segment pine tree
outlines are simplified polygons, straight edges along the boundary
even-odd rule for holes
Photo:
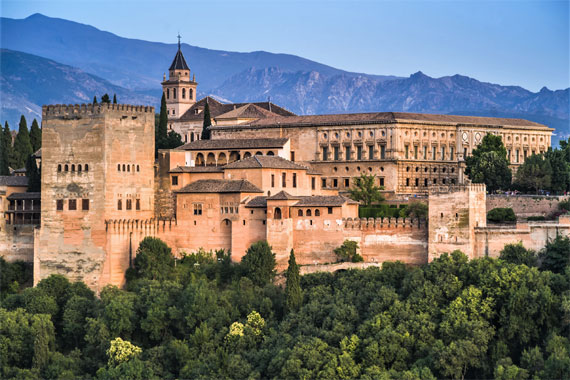
[[[27,123],[25,118],[22,114],[19,125],[19,129],[18,133],[14,142],[14,147],[16,160],[14,163],[14,169],[24,168],[28,157],[33,153],[32,145],[31,145],[29,132],[27,127]]]
[[[96,96],[94,96],[93,101],[94,106],[95,105],[98,104]]]
[[[36,119],[34,119],[30,130],[30,141],[32,145],[32,148],[34,153],[41,148],[42,138],[42,133],[40,128]]]
[[[101,103],[106,103],[110,104],[111,102],[109,95],[106,92],[101,98]]]
[[[26,174],[28,178],[28,187],[27,192],[41,192],[41,179],[40,172],[38,168],[36,163],[36,159],[31,155],[27,158],[26,167]]]
[[[209,140],[211,136],[210,128],[211,124],[211,118],[209,106],[209,105],[207,101],[204,110],[204,116],[203,129],[201,135],[201,139],[204,140]]]
[[[302,293],[300,285],[300,276],[299,267],[296,263],[294,252],[295,251],[291,250],[286,277],[286,308],[288,312],[294,311],[298,310],[302,303]]]
[[[168,121],[166,103],[166,99],[164,93],[163,93],[161,101],[160,113],[158,125],[155,132],[155,144],[156,150],[163,149],[166,143],[167,137],[167,127]]]
[[[117,104],[117,101],[116,94],[114,94],[113,99],[113,104]]]

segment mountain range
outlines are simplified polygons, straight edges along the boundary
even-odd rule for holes
[[[268,99],[298,114],[392,111],[479,115],[484,116],[519,117],[546,124],[557,129],[558,136],[567,136],[570,131],[569,89],[553,91],[545,88],[535,93],[518,86],[505,86],[483,82],[461,75],[433,78],[419,72],[405,78],[388,75],[372,75],[345,71],[293,55],[258,52],[243,53],[206,49],[182,43],[182,50],[199,84],[198,95],[212,95],[232,102],[263,101]],[[116,93],[120,102],[158,105],[161,92],[160,82],[176,51],[176,45],[124,38],[83,24],[36,14],[24,19],[0,18],[1,72],[1,120],[17,121],[19,114],[36,115],[42,104],[89,102],[95,94]]]

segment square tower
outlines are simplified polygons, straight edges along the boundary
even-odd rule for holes
[[[168,119],[175,120],[181,117],[196,101],[197,93],[196,95],[197,83],[194,76],[190,79],[190,70],[182,53],[179,41],[178,46],[178,50],[169,69],[169,77],[167,81],[164,76],[162,84],[164,94],[166,102]]]
[[[147,220],[154,217],[154,107],[149,107],[113,104],[85,105],[56,105],[44,106],[42,110],[42,203],[41,226],[35,240],[34,283],[54,273],[65,274],[68,278],[83,281],[93,289],[98,290],[107,283],[120,285],[129,262],[129,255],[111,255],[112,248],[107,235],[107,220]]]

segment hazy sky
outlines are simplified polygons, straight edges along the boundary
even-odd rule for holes
[[[327,1],[229,0],[172,1],[124,0],[0,0],[2,17],[23,18],[35,13],[81,22],[124,37],[164,42],[175,42],[177,33],[182,35],[183,42],[202,47],[245,52],[259,50],[294,54],[345,70],[375,74],[406,76],[421,70],[428,75],[437,77],[459,73],[484,81],[509,85],[520,85],[535,92],[544,86],[553,89],[569,88],[570,57],[569,1],[349,1],[331,0]]]

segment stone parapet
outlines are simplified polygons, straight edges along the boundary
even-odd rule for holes
[[[99,115],[110,115],[118,117],[122,117],[126,115],[134,116],[146,114],[154,114],[154,107],[148,106],[131,105],[125,104],[113,104],[103,103],[101,104],[72,104],[66,105],[62,104],[52,105],[44,105],[42,108],[42,119],[57,119],[61,118],[66,119],[77,119],[85,117],[93,117]]]
[[[410,218],[396,218],[387,217],[383,218],[351,218],[343,219],[343,223],[344,229],[358,229],[362,230],[369,229],[381,229],[404,228],[408,228],[427,229],[427,221],[422,219]]]

